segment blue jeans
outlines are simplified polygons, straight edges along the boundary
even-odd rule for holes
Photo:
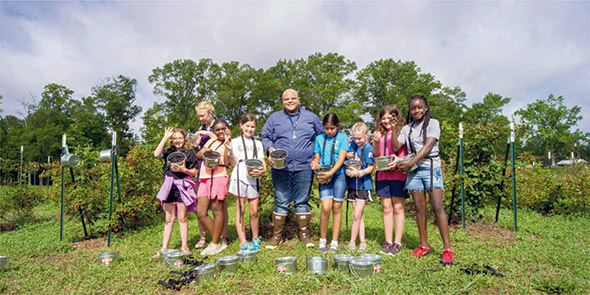
[[[274,169],[271,169],[272,180],[274,185],[275,201],[275,213],[284,214],[288,214],[291,202],[294,202],[295,210],[296,213],[310,213],[310,207],[308,202],[313,178],[313,174],[311,169],[300,171],[286,171]]]

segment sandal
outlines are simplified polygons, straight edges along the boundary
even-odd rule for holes
[[[206,239],[207,238],[201,237],[197,243],[195,244],[194,248],[196,249],[200,249],[205,247],[206,243]]]
[[[191,254],[193,253],[189,250],[188,246],[185,246],[181,247],[181,249],[182,253],[186,255],[187,256],[193,255]]]

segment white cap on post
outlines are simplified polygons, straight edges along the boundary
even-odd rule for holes
[[[62,139],[62,147],[65,147],[66,145],[66,134],[63,134]]]
[[[23,151],[23,145],[21,145],[20,150],[22,154]]]
[[[116,131],[113,130],[112,135],[112,145],[115,146],[116,144]]]
[[[461,138],[462,140],[463,136],[463,126],[462,122],[460,123],[459,124],[459,138]]]
[[[514,142],[515,140],[514,124],[512,121],[510,124],[511,133],[511,137],[510,135],[511,142]]]

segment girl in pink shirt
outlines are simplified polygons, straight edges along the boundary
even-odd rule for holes
[[[383,206],[383,219],[385,235],[385,242],[381,248],[380,253],[393,256],[401,252],[401,243],[405,222],[404,204],[408,196],[407,192],[404,188],[406,179],[406,175],[397,169],[393,170],[389,169],[376,172],[376,194],[381,198]],[[392,136],[397,137],[404,124],[404,120],[398,107],[394,105],[385,105],[380,110],[376,122],[376,129],[373,135],[374,156],[378,157],[394,155],[398,157],[402,157],[406,155],[407,151],[405,147],[401,148],[396,154],[392,146]],[[394,223],[395,219],[395,236],[393,235]],[[396,157],[392,157],[392,162],[395,158]]]

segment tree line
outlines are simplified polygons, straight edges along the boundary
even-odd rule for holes
[[[148,79],[158,100],[140,116],[144,123],[136,135],[130,130],[129,123],[138,117],[142,110],[136,103],[137,79],[122,75],[106,78],[95,85],[88,97],[75,97],[74,92],[66,86],[52,83],[46,85],[38,100],[22,101],[25,116],[4,115],[0,109],[0,156],[2,163],[2,182],[15,178],[15,168],[20,160],[20,145],[24,146],[24,162],[46,163],[48,156],[57,161],[61,153],[61,134],[67,133],[69,146],[91,147],[98,151],[110,147],[110,130],[117,131],[122,155],[126,154],[129,146],[136,142],[153,143],[161,137],[164,127],[173,126],[193,131],[200,125],[194,107],[201,101],[209,101],[215,106],[217,117],[226,119],[237,133],[241,115],[248,112],[258,115],[260,129],[269,114],[282,108],[281,94],[287,87],[298,90],[302,106],[321,117],[329,112],[337,113],[344,129],[359,121],[364,121],[374,127],[374,117],[383,104],[397,104],[404,114],[408,109],[408,99],[415,94],[426,95],[433,114],[442,124],[441,151],[444,160],[454,156],[459,122],[485,128],[486,123],[501,126],[502,136],[509,134],[508,125],[511,120],[503,114],[503,108],[510,103],[511,98],[490,92],[477,103],[467,106],[465,93],[460,87],[443,85],[433,74],[423,72],[414,62],[389,59],[376,60],[359,70],[356,63],[337,53],[315,53],[305,58],[280,60],[268,69],[260,69],[235,61],[218,64],[207,57],[199,60],[183,59],[174,60],[154,69]],[[579,130],[576,126],[582,119],[580,106],[566,108],[563,97],[551,94],[546,98],[540,98],[511,115],[517,121],[519,153],[526,153],[540,160],[550,152],[557,158],[569,157],[571,151],[587,159],[590,154],[588,139],[590,135]],[[495,146],[498,154],[502,154],[503,145]]]

